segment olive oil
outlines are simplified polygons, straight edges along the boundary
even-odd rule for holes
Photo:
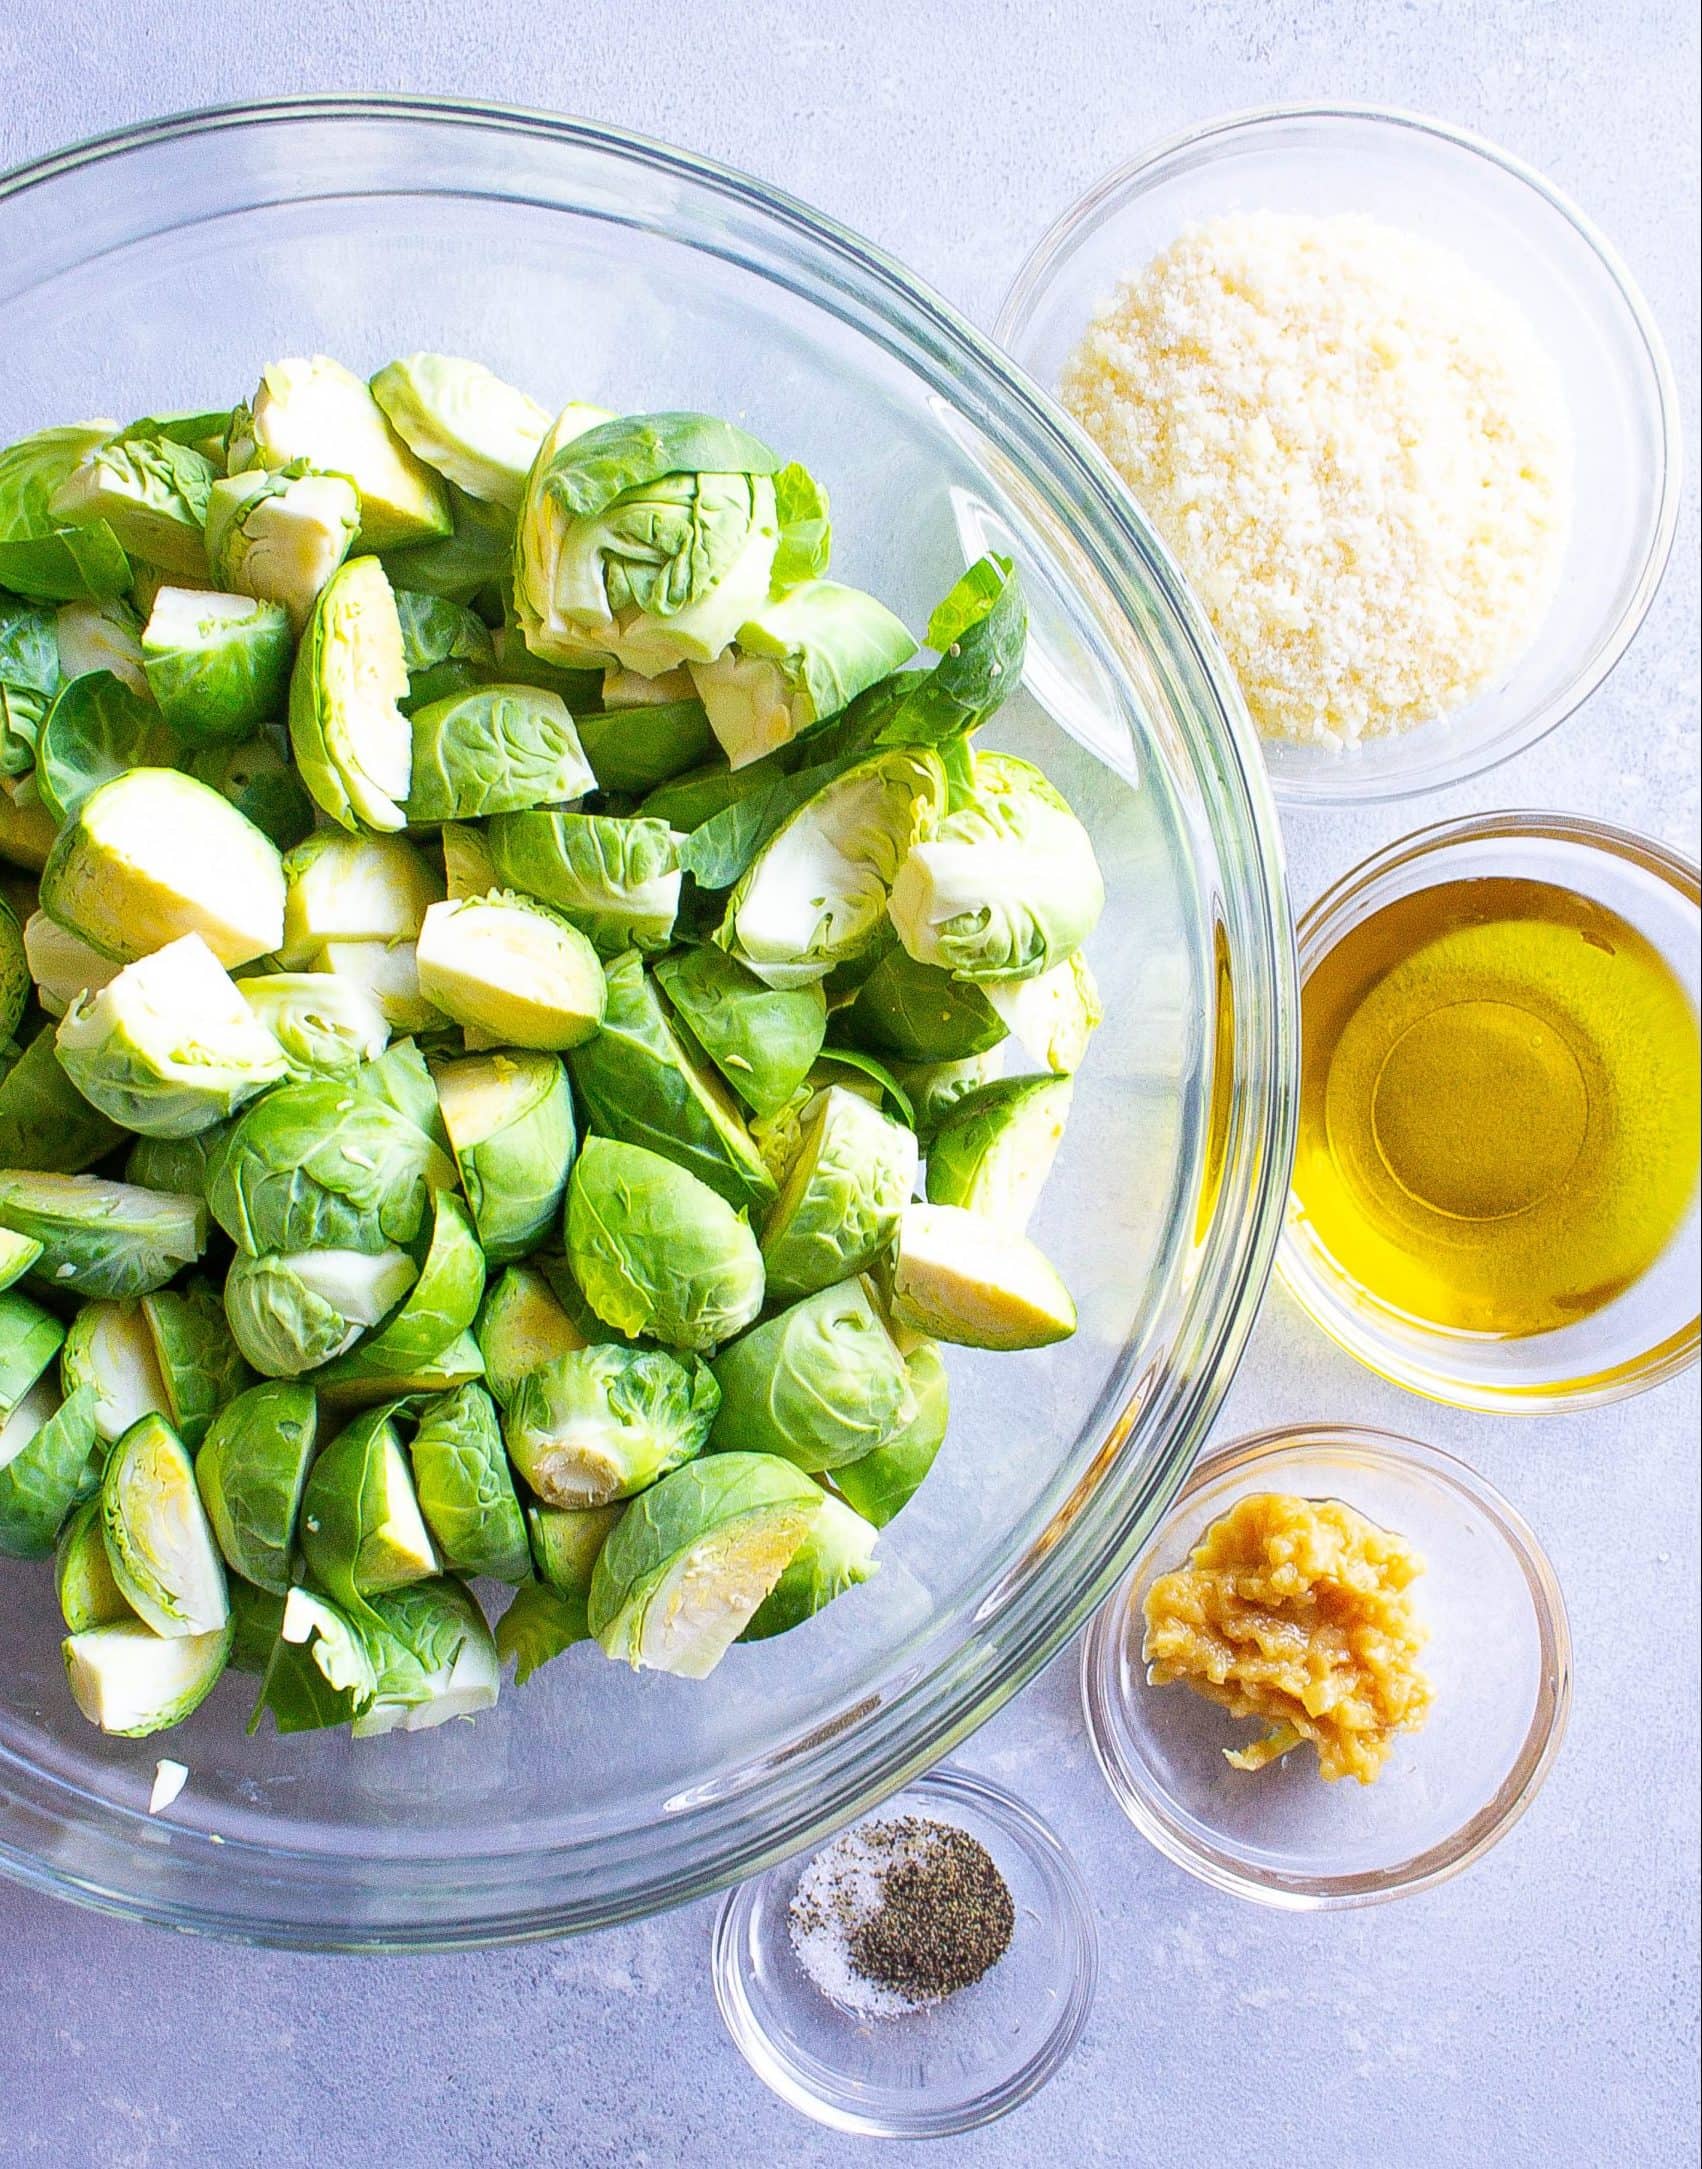
[[[1346,935],[1307,978],[1302,994],[1303,1072],[1294,1197],[1315,1240],[1368,1296],[1419,1323],[1451,1331],[1513,1338],[1563,1327],[1609,1304],[1654,1262],[1680,1227],[1697,1188],[1702,1090],[1697,1014],[1682,984],[1656,949],[1619,915],[1555,884],[1496,877],[1443,883],[1392,901]]]

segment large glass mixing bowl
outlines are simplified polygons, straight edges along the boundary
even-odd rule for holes
[[[1092,828],[1111,899],[1090,951],[1107,1009],[1034,1233],[1077,1291],[1082,1329],[1064,1346],[1019,1358],[952,1353],[953,1431],[929,1485],[883,1540],[884,1571],[800,1632],[733,1653],[707,1684],[633,1673],[577,1649],[474,1723],[374,1741],[244,1734],[252,1681],[230,1678],[182,1729],[155,1741],[105,1740],[75,1713],[63,1680],[49,1571],[0,1561],[0,1865],[42,1888],[157,1922],[290,1945],[376,1947],[492,1942],[597,1926],[703,1894],[820,1838],[934,1761],[1037,1671],[1124,1571],[1194,1460],[1262,1293],[1287,1191],[1296,1073],[1296,992],[1277,835],[1258,751],[1196,607],[1128,501],[1036,390],[949,308],[856,238],[750,180],[648,144],[558,119],[396,100],[308,101],[205,113],[126,131],[0,180],[0,442],[54,419],[220,405],[246,394],[266,358],[325,350],[364,370],[417,347],[475,354],[543,399],[733,414],[828,482],[834,500],[837,569],[920,623],[973,549],[1002,544],[1020,559],[1034,623],[1026,685],[997,721],[997,742],[1040,758]],[[187,1764],[188,1786],[167,1814],[145,1812],[158,1756]]]

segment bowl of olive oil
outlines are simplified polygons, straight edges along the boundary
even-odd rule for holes
[[[1502,813],[1442,824],[1399,842],[1360,866],[1315,905],[1300,925],[1303,1043],[1299,1141],[1279,1269],[1292,1292],[1333,1338],[1396,1383],[1458,1405],[1536,1414],[1627,1397],[1693,1362],[1698,1346],[1698,1133],[1702,1120],[1697,869],[1648,840],[1576,817]]]

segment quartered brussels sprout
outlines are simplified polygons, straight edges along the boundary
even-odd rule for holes
[[[97,1492],[83,1499],[72,1511],[60,1532],[54,1550],[55,1594],[65,1626],[71,1635],[136,1617],[112,1575],[101,1524],[101,1502]]]
[[[525,896],[495,891],[483,897],[436,904],[427,912],[417,943],[416,961],[422,993],[462,1026],[489,1035],[490,1042],[522,1048],[560,1050],[578,1046],[597,1032],[606,1006],[604,971],[590,940],[563,917]]]
[[[8,1229],[0,1229],[0,1290],[9,1289],[35,1266],[42,1254],[42,1246],[32,1238],[21,1236]]]
[[[566,812],[524,812],[497,816],[486,831],[491,857],[500,882],[556,909],[578,926],[605,956],[631,948],[649,951],[664,948],[672,937],[680,899],[682,876],[673,833],[659,822]]]
[[[862,1270],[890,1246],[914,1186],[919,1154],[914,1134],[851,1091],[836,1084],[819,1093],[802,1116],[799,1143],[763,1232],[762,1245],[770,1297],[782,1300],[828,1286]]]
[[[217,1290],[201,1279],[178,1289],[168,1289],[143,1297],[140,1307],[151,1337],[165,1396],[165,1411],[178,1435],[192,1455],[200,1449],[214,1415],[253,1382],[253,1375],[234,1345]]]
[[[443,898],[443,884],[426,857],[403,836],[348,833],[326,828],[310,836],[289,852],[283,864],[287,890],[280,961],[288,970],[306,969],[327,943],[369,941],[389,944],[415,941],[429,906]]]
[[[424,706],[498,678],[491,631],[471,608],[436,595],[395,587],[394,595],[403,642],[403,658],[408,680],[408,695],[403,705],[409,716]]]
[[[44,1025],[0,1079],[0,1167],[73,1175],[82,1173],[122,1144],[124,1133],[82,1097],[60,1066],[55,1049],[55,1026],[50,1022]]]
[[[211,1632],[163,1637],[140,1620],[123,1620],[71,1634],[62,1645],[70,1690],[80,1712],[107,1735],[141,1738],[181,1722],[203,1702],[225,1669],[232,1639],[229,1623]]]
[[[360,526],[360,498],[352,481],[340,474],[314,472],[302,461],[271,471],[256,469],[215,480],[209,494],[205,543],[211,575],[225,589],[284,606],[295,634],[303,631],[316,598],[349,553]]]
[[[900,668],[916,653],[916,643],[900,620],[873,596],[829,580],[808,580],[771,599],[738,628],[736,646],[715,661],[692,665],[693,678],[716,736],[734,769],[745,766],[842,711],[856,696]]]
[[[1021,1233],[1028,1224],[1062,1140],[1074,1089],[1068,1076],[1011,1078],[987,1084],[958,1102],[943,1122],[929,1152],[926,1177],[927,1197],[935,1204],[967,1207]]]
[[[373,1337],[339,1359],[323,1383],[363,1380],[387,1381],[410,1378],[473,1326],[485,1287],[485,1262],[467,1209],[454,1193],[441,1189],[433,1195],[434,1219],[430,1243],[417,1275],[400,1306]]]
[[[383,1054],[390,1041],[390,1026],[376,999],[351,979],[323,971],[278,973],[240,980],[236,989],[257,1021],[276,1040],[289,1074],[296,1079],[345,1075]]]
[[[30,915],[21,932],[29,976],[33,978],[39,1000],[50,1016],[61,1016],[79,994],[104,988],[122,968],[118,961],[104,955],[38,910]]]
[[[37,739],[35,781],[42,803],[58,824],[67,821],[96,787],[138,767],[170,768],[179,752],[177,739],[152,702],[110,671],[100,670],[66,682],[43,719]]]
[[[293,1378],[332,1362],[381,1322],[412,1287],[418,1270],[406,1252],[395,1248],[374,1252],[326,1248],[287,1254],[237,1255],[226,1277],[224,1303],[231,1334],[245,1359],[265,1378]]]
[[[438,1559],[420,1510],[391,1404],[358,1414],[320,1453],[310,1470],[299,1523],[299,1541],[311,1578],[359,1623],[372,1618],[367,1596],[427,1579],[438,1571]]]
[[[645,1148],[673,1160],[735,1206],[760,1212],[773,1200],[775,1186],[734,1103],[711,1069],[696,1056],[674,1029],[638,954],[629,951],[606,966],[607,997],[601,1028],[594,1038],[572,1052],[569,1066],[588,1123],[608,1137]]]
[[[502,1422],[509,1455],[537,1496],[549,1506],[587,1509],[631,1497],[698,1452],[706,1440],[721,1396],[714,1378],[701,1362],[662,1351],[603,1344],[558,1356],[528,1373],[516,1388]]]
[[[233,431],[229,465],[234,473],[252,465],[275,470],[300,459],[318,471],[347,477],[358,493],[361,547],[375,552],[450,533],[451,517],[443,483],[396,434],[365,382],[329,357],[317,356],[268,363],[250,405],[245,432]]]
[[[913,1497],[932,1467],[945,1438],[949,1413],[949,1387],[945,1365],[933,1342],[921,1341],[907,1351],[905,1362],[915,1414],[887,1443],[852,1463],[835,1468],[831,1481],[853,1509],[878,1529],[886,1526]]]
[[[373,1705],[378,1690],[370,1623],[377,1618],[363,1604],[364,1620],[358,1625],[344,1609],[299,1585],[289,1589],[248,1729],[257,1732],[264,1712],[270,1711],[280,1735],[347,1724]]]
[[[56,1031],[57,1058],[79,1092],[111,1119],[140,1134],[184,1137],[223,1120],[285,1074],[283,1053],[200,936],[192,933],[126,966],[101,990],[76,997]]]
[[[132,579],[128,558],[111,526],[99,517],[72,525],[51,509],[55,493],[85,458],[110,438],[114,426],[103,421],[43,429],[0,450],[0,588],[42,602],[113,598],[126,592]]]
[[[902,1216],[893,1269],[891,1313],[895,1322],[916,1332],[968,1346],[1006,1350],[1042,1347],[1069,1337],[1076,1330],[1076,1308],[1060,1277],[1028,1238],[966,1208],[930,1203],[909,1206]]]
[[[154,1337],[139,1302],[92,1301],[83,1305],[70,1323],[60,1355],[61,1381],[68,1396],[86,1388],[93,1397],[93,1416],[99,1439],[111,1445],[146,1414],[170,1415],[171,1411]]]
[[[498,1404],[506,1408],[524,1376],[542,1364],[587,1345],[587,1340],[560,1301],[544,1275],[530,1266],[510,1265],[487,1292],[477,1320],[476,1335],[485,1366],[485,1383]]]
[[[283,1595],[290,1589],[301,1502],[317,1439],[316,1400],[311,1386],[293,1381],[265,1380],[230,1399],[212,1421],[196,1458],[196,1482],[218,1545],[231,1571],[261,1589]]]
[[[84,1388],[62,1399],[52,1373],[44,1373],[11,1407],[0,1424],[0,1553],[21,1558],[44,1558],[50,1554],[67,1515],[96,1479],[99,1467],[92,1394]]]
[[[533,686],[494,684],[455,693],[414,710],[411,717],[412,770],[406,805],[408,822],[418,825],[479,818],[574,802],[596,786],[571,716],[557,694]]]
[[[216,474],[209,459],[191,446],[124,433],[90,448],[54,490],[47,509],[55,518],[73,527],[99,522],[127,552],[176,574],[205,579],[207,563],[204,535],[209,493]]]
[[[41,877],[41,908],[96,949],[128,962],[186,934],[198,933],[222,964],[230,969],[276,951],[283,935],[284,878],[277,847],[219,793],[183,773],[142,766],[93,788],[58,835]]]
[[[417,457],[473,497],[517,511],[524,496],[528,471],[552,420],[546,410],[476,361],[418,352],[388,364],[371,379],[371,392],[393,428]]]
[[[227,1625],[229,1610],[225,1568],[198,1492],[192,1458],[167,1421],[156,1414],[142,1417],[112,1448],[101,1482],[102,1523],[115,1581],[138,1617],[160,1635],[170,1637],[216,1633]]]
[[[98,602],[72,602],[60,604],[53,614],[53,631],[58,653],[59,675],[66,684],[80,677],[103,672],[116,676],[132,692],[146,697],[149,689],[144,667],[141,618],[128,601],[114,598]],[[0,632],[0,678],[4,677],[4,634]],[[3,622],[5,606],[0,603],[0,618]]]
[[[740,1100],[756,1115],[772,1115],[784,1106],[802,1084],[821,1049],[828,1016],[820,984],[781,989],[770,988],[734,958],[712,946],[674,951],[657,960],[655,977],[673,1011]]]
[[[351,558],[331,575],[312,606],[293,667],[289,703],[290,742],[300,774],[316,804],[344,829],[394,831],[404,828],[411,775],[411,727],[400,706],[408,691],[400,624],[389,582],[375,557]]]
[[[566,1224],[568,1258],[576,1280],[596,1315],[625,1335],[647,1335],[677,1349],[705,1350],[733,1337],[758,1314],[763,1298],[764,1278],[760,1251],[746,1219],[706,1184],[656,1153],[599,1135],[586,1140],[569,1184]]]
[[[998,1076],[1002,1056],[994,1049],[960,1059],[925,1062],[894,1061],[891,1072],[910,1100],[917,1139],[925,1152],[947,1116],[961,1100]]]
[[[369,1607],[378,1624],[366,1634],[375,1659],[375,1696],[354,1718],[352,1732],[357,1739],[391,1732],[426,1730],[495,1705],[499,1694],[500,1666],[496,1645],[476,1600],[459,1582],[444,1576],[371,1597]]]
[[[0,1174],[0,1224],[43,1244],[35,1272],[42,1283],[75,1295],[124,1299],[152,1292],[199,1258],[206,1244],[206,1209],[200,1200],[94,1177],[8,1170]]]
[[[625,1510],[624,1500],[598,1507],[573,1509],[531,1504],[526,1511],[533,1563],[539,1579],[560,1595],[587,1599],[598,1555]]]
[[[1085,959],[1078,950],[1063,963],[1032,979],[987,983],[982,991],[1023,1051],[1053,1073],[1068,1074],[1079,1068],[1094,1030],[1103,1019],[1096,985]]]
[[[811,1295],[765,1319],[715,1357],[714,1371],[722,1393],[712,1440],[715,1449],[774,1453],[813,1473],[856,1460],[888,1442],[910,1421],[914,1411],[905,1362],[864,1278],[854,1278]]]
[[[281,851],[287,851],[304,839],[314,825],[315,809],[291,762],[286,734],[278,725],[267,725],[245,740],[201,747],[189,755],[188,772],[228,801]]]
[[[710,759],[716,748],[706,712],[688,682],[685,698],[665,698],[660,692],[648,690],[642,704],[611,703],[605,682],[603,711],[575,713],[580,744],[600,790],[640,794]],[[664,680],[636,680],[647,689],[661,685]]]
[[[285,715],[294,645],[288,614],[280,603],[234,594],[167,587],[158,591],[140,639],[147,686],[163,717],[187,747],[249,738],[260,724]]]
[[[588,1624],[607,1655],[634,1665],[695,1679],[707,1676],[748,1623],[798,1552],[821,1511],[824,1495],[812,1480],[775,1455],[730,1453],[695,1460],[676,1470],[629,1505],[600,1551],[593,1574],[588,1607]]]
[[[822,979],[837,966],[865,955],[883,940],[889,890],[915,839],[931,831],[945,804],[945,774],[936,756],[923,749],[902,747],[875,754],[828,782],[784,821],[734,885],[716,941],[771,986],[791,986]]]
[[[472,824],[449,823],[438,832],[443,855],[447,898],[453,902],[484,895],[500,887],[484,830]]]
[[[574,1153],[576,1133],[567,1076],[555,1054],[517,1050],[468,1058],[443,1065],[435,1074],[442,1114],[484,1254],[493,1266],[528,1254],[556,1227]]]
[[[878,1533],[877,1528],[840,1500],[827,1495],[804,1541],[739,1637],[746,1642],[770,1638],[801,1625],[839,1595],[871,1578],[879,1566],[873,1555]]]
[[[476,1380],[432,1399],[419,1410],[417,1426],[408,1449],[421,1512],[445,1564],[456,1573],[516,1582],[527,1579],[531,1570],[526,1527],[507,1462],[500,1423],[490,1393]]]
[[[476,1340],[470,1330],[458,1334],[435,1354],[405,1367],[368,1376],[354,1359],[340,1359],[313,1377],[326,1410],[344,1415],[385,1402],[435,1396],[483,1379],[483,1360]]]

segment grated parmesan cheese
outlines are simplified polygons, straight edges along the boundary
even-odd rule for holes
[[[1194,585],[1236,670],[1256,726],[1270,739],[1339,746],[1424,723],[1464,704],[1530,646],[1556,590],[1571,516],[1571,437],[1560,376],[1520,312],[1451,252],[1357,214],[1322,218],[1260,211],[1196,225],[1119,290],[1096,316],[1063,374],[1062,401],[1110,457]]]

